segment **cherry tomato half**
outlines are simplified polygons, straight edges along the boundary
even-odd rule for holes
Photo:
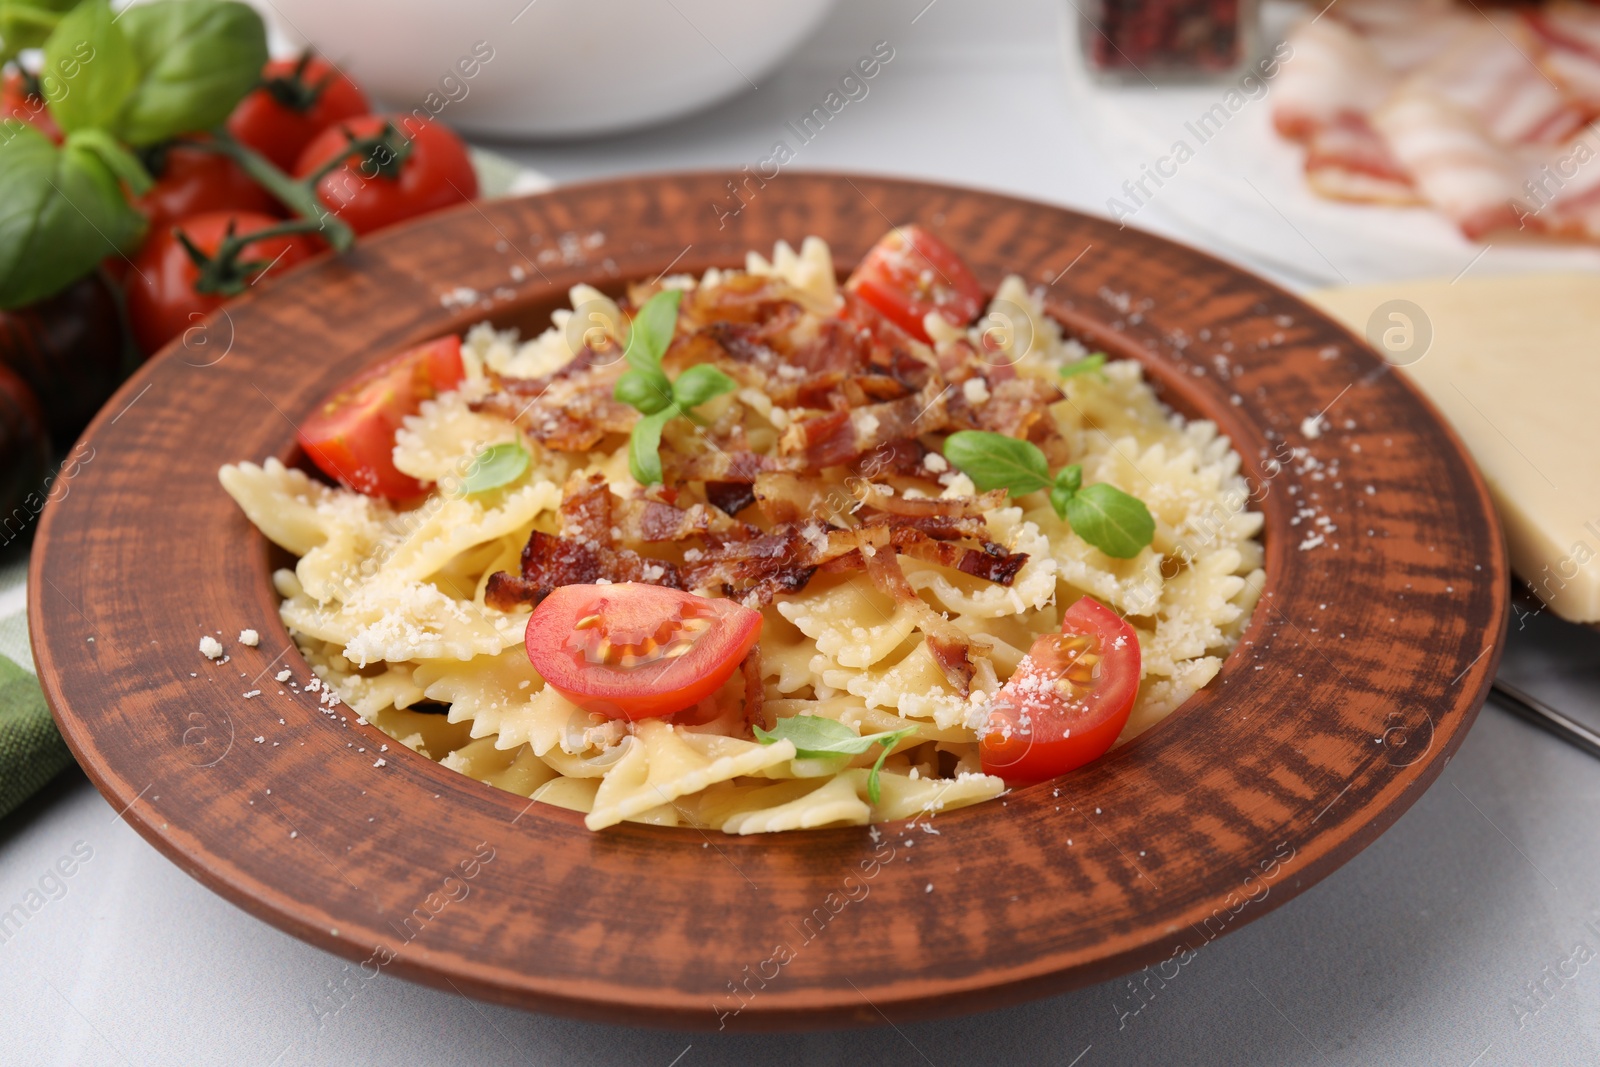
[[[1140,684],[1141,656],[1137,636],[1132,626],[1092,598],[1083,597],[1066,612],[1061,633],[1040,636],[995,698],[980,746],[982,770],[1018,784],[1040,781],[1081,767],[1108,751],[1125,726]]]
[[[571,585],[558,588],[541,602],[528,621],[525,644],[529,661],[547,683],[580,707],[616,719],[635,720],[674,714],[707,698],[725,684],[760,637],[762,613],[725,599],[708,598],[649,584],[619,583],[608,585]]]
[[[322,177],[317,184],[318,197],[358,234],[365,234],[390,224],[472,199],[478,192],[477,178],[464,142],[444,125],[407,115],[368,115],[338,123],[323,131],[306,147],[295,168],[296,177],[304,179],[348,153],[343,164]],[[387,127],[394,131],[389,144],[366,155],[348,152],[352,140],[379,137]]]
[[[417,413],[422,402],[458,386],[464,376],[459,336],[449,335],[410,349],[354,377],[301,424],[298,441],[319,469],[351,490],[400,501],[421,495],[426,486],[395,468],[392,457],[396,435],[404,417]]]
[[[31,125],[59,144],[63,139],[62,132],[50,113],[46,102],[40,93],[37,82],[14,67],[6,72],[0,84],[0,120],[13,119]]]
[[[236,107],[226,124],[233,138],[255,149],[285,171],[292,171],[305,147],[321,132],[337,121],[366,114],[371,107],[360,87],[325,60],[308,52],[296,59],[270,60],[262,71],[261,86],[250,93]]]
[[[931,310],[958,327],[972,323],[983,305],[983,291],[975,275],[949,246],[918,225],[907,225],[890,230],[866,255],[846,283],[846,289],[856,293],[913,336],[927,343],[930,339],[922,321]]]
[[[128,313],[136,341],[146,357],[199,324],[201,319],[228,299],[225,293],[196,291],[200,270],[171,230],[163,234],[152,234],[133,262],[126,279]],[[204,255],[215,257],[232,224],[240,237],[277,224],[282,220],[265,215],[246,212],[210,212],[183,219],[177,226]],[[245,245],[239,261],[243,264],[267,264],[248,271],[246,281],[252,285],[268,274],[276,275],[318,252],[317,240],[305,234],[272,236]]]
[[[167,234],[175,223],[186,217],[214,211],[235,211],[277,216],[283,212],[275,199],[256,183],[236,164],[225,156],[196,147],[174,144],[163,152],[153,188],[132,202],[147,217],[149,238]]]

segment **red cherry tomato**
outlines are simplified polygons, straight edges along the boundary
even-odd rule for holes
[[[202,273],[172,231],[162,234],[152,234],[133,262],[126,279],[128,312],[136,341],[147,357],[191,328],[232,295],[224,292],[199,292],[196,287]],[[266,264],[248,271],[242,281],[252,285],[268,274],[276,275],[315,254],[319,247],[315,239],[303,233],[269,237],[245,245],[239,260],[241,265]],[[264,215],[244,212],[211,212],[183,219],[177,226],[204,255],[215,257],[232,223],[240,237],[278,224],[281,220]]]
[[[525,644],[530,662],[547,683],[580,707],[612,718],[633,720],[669,715],[693,706],[714,693],[728,680],[760,637],[762,614],[730,600],[709,598],[649,584],[620,583],[608,585],[572,585],[558,588],[541,602],[528,621]]]
[[[426,486],[395,468],[392,457],[396,435],[405,416],[417,413],[422,402],[458,386],[464,376],[459,336],[449,335],[408,350],[354,377],[301,424],[297,440],[319,469],[351,490],[400,501],[421,495]]]
[[[371,108],[361,88],[325,60],[307,52],[297,59],[269,61],[262,72],[262,85],[239,102],[226,125],[233,138],[255,149],[285,171],[292,171],[305,147],[327,127],[341,120],[366,114]]]
[[[306,147],[294,171],[303,180],[347,153],[344,163],[318,180],[318,197],[358,234],[364,234],[402,220],[469,200],[478,194],[477,180],[465,145],[457,135],[441,124],[406,115],[368,115],[339,123],[323,131]],[[380,136],[387,126],[394,131],[390,144],[365,156],[349,152],[350,141]]]
[[[159,173],[155,174],[155,184],[147,193],[132,202],[150,222],[146,233],[152,238],[168,233],[174,224],[187,217],[213,211],[235,211],[277,216],[283,211],[275,199],[246,175],[238,165],[220,154],[185,145],[173,145],[164,152]]]
[[[983,291],[975,275],[949,246],[918,225],[906,225],[890,231],[866,255],[846,283],[846,289],[859,295],[906,331],[926,343],[930,340],[922,321],[931,310],[958,327],[973,322],[983,305]]]
[[[1040,636],[995,699],[979,748],[983,771],[1019,785],[1039,781],[1079,768],[1106,753],[1124,728],[1139,687],[1141,656],[1137,636],[1132,626],[1092,598],[1082,597],[1064,616],[1062,633]]]
[[[38,88],[37,82],[21,71],[14,68],[6,72],[0,86],[0,120],[15,119],[33,126],[59,144],[63,140],[63,136]]]

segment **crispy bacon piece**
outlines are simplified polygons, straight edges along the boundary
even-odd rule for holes
[[[754,483],[761,473],[775,471],[798,470],[801,464],[795,459],[769,456],[748,451],[718,450],[687,456],[665,450],[662,458],[665,475],[671,482],[704,481]]]
[[[897,516],[922,518],[933,517],[982,519],[986,512],[1002,506],[1006,498],[1005,490],[994,490],[975,497],[915,498],[895,494],[891,487],[853,479],[849,486],[852,494],[866,506]]]
[[[558,587],[574,584],[592,584],[602,579],[612,582],[642,582],[680,589],[684,588],[676,567],[671,562],[644,558],[631,550],[597,546],[578,540],[534,531],[522,555],[520,576],[498,571],[490,577],[485,594],[486,603],[499,610],[508,611],[520,604],[536,604]]]
[[[949,424],[946,386],[937,378],[915,395],[805,419],[791,426],[780,442],[780,452],[802,457],[807,471],[848,463],[865,453],[892,442],[943,429]]]
[[[769,730],[775,727],[775,716],[765,710],[764,703],[764,686],[762,680],[760,646],[759,641],[747,655],[741,665],[744,688],[743,706],[745,723],[750,727],[759,726]]]
[[[705,491],[708,501],[730,517],[745,509],[756,501],[756,491],[751,483],[712,480],[705,483]]]

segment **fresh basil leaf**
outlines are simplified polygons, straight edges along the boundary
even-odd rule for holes
[[[873,804],[880,800],[880,775],[883,765],[896,744],[914,731],[915,727],[867,735],[858,735],[849,727],[835,720],[815,715],[797,715],[777,720],[771,732],[759,726],[754,727],[754,735],[763,745],[785,740],[792,741],[798,758],[824,758],[832,756],[853,756],[869,751],[874,744],[881,745],[883,749],[868,775],[868,791]]]
[[[0,124],[0,222],[0,308],[17,308],[51,295],[93,269],[106,256],[131,249],[143,232],[144,218],[128,205],[116,178],[97,155],[71,144],[60,149],[34,128],[8,120]]]
[[[1089,373],[1099,374],[1103,377],[1102,369],[1107,359],[1106,354],[1102,352],[1097,352],[1086,356],[1078,361],[1062,366],[1059,371],[1060,378],[1066,379]]]
[[[1049,499],[1052,507],[1060,518],[1066,519],[1069,505],[1076,494],[1076,490],[1060,484],[1056,484],[1050,488]]]
[[[956,432],[947,438],[944,445],[944,457],[972,480],[980,491],[1006,489],[1014,496],[1043,489],[1052,484],[1047,459],[1039,448],[1031,443],[997,433],[970,430]]]
[[[255,86],[268,56],[265,29],[260,16],[248,5],[232,0],[164,0],[127,8],[119,19],[136,56],[139,77],[115,132],[133,146],[149,145],[183,133],[219,125]]]
[[[487,448],[474,459],[462,481],[462,490],[469,495],[497,489],[512,483],[522,476],[530,466],[530,457],[526,449],[518,442],[502,442]]]
[[[686,411],[717,397],[733,391],[737,388],[737,383],[725,373],[708,364],[696,364],[683,371],[672,385],[673,399],[681,409]]]
[[[679,306],[682,296],[682,290],[662,290],[647,300],[633,319],[627,348],[624,357],[629,366],[646,373],[653,371],[660,372],[662,358],[674,335]]]
[[[106,0],[86,0],[65,15],[45,43],[40,84],[53,116],[64,132],[112,126],[138,80],[139,68],[134,49]]]
[[[1107,483],[1094,483],[1079,490],[1066,505],[1066,517],[1072,528],[1082,539],[1114,558],[1132,558],[1151,543],[1155,530],[1154,519],[1145,504],[1140,500]]]
[[[74,7],[78,0],[0,0],[0,62],[9,61],[25,49],[41,47],[60,20],[62,13]]]
[[[664,479],[659,452],[661,431],[666,422],[680,413],[673,405],[662,410],[641,416],[635,425],[630,437],[629,450],[629,470],[636,482],[644,486],[662,483]]]
[[[628,404],[645,415],[655,414],[673,403],[673,385],[664,373],[658,369],[647,371],[632,369],[620,376],[614,388],[613,395],[616,400]]]
[[[94,154],[125,184],[134,195],[142,195],[153,186],[153,178],[138,157],[128,150],[102,129],[90,128],[75,131],[67,136],[67,142]]]
[[[816,758],[840,755],[858,755],[869,750],[879,735],[860,736],[851,728],[836,720],[816,715],[796,715],[778,719],[770,732],[758,726],[753,729],[757,739],[766,745],[787,739],[793,742],[798,756],[804,758]]]

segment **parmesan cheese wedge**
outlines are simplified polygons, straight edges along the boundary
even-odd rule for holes
[[[1412,351],[1393,359],[1448,418],[1481,468],[1505,527],[1513,570],[1554,613],[1573,622],[1600,622],[1600,360],[1600,275],[1543,274],[1455,281],[1434,280],[1336,288],[1309,294],[1309,300],[1364,337],[1377,313],[1377,336],[1394,327],[1396,340],[1409,344],[1431,330],[1431,343],[1418,359]]]

